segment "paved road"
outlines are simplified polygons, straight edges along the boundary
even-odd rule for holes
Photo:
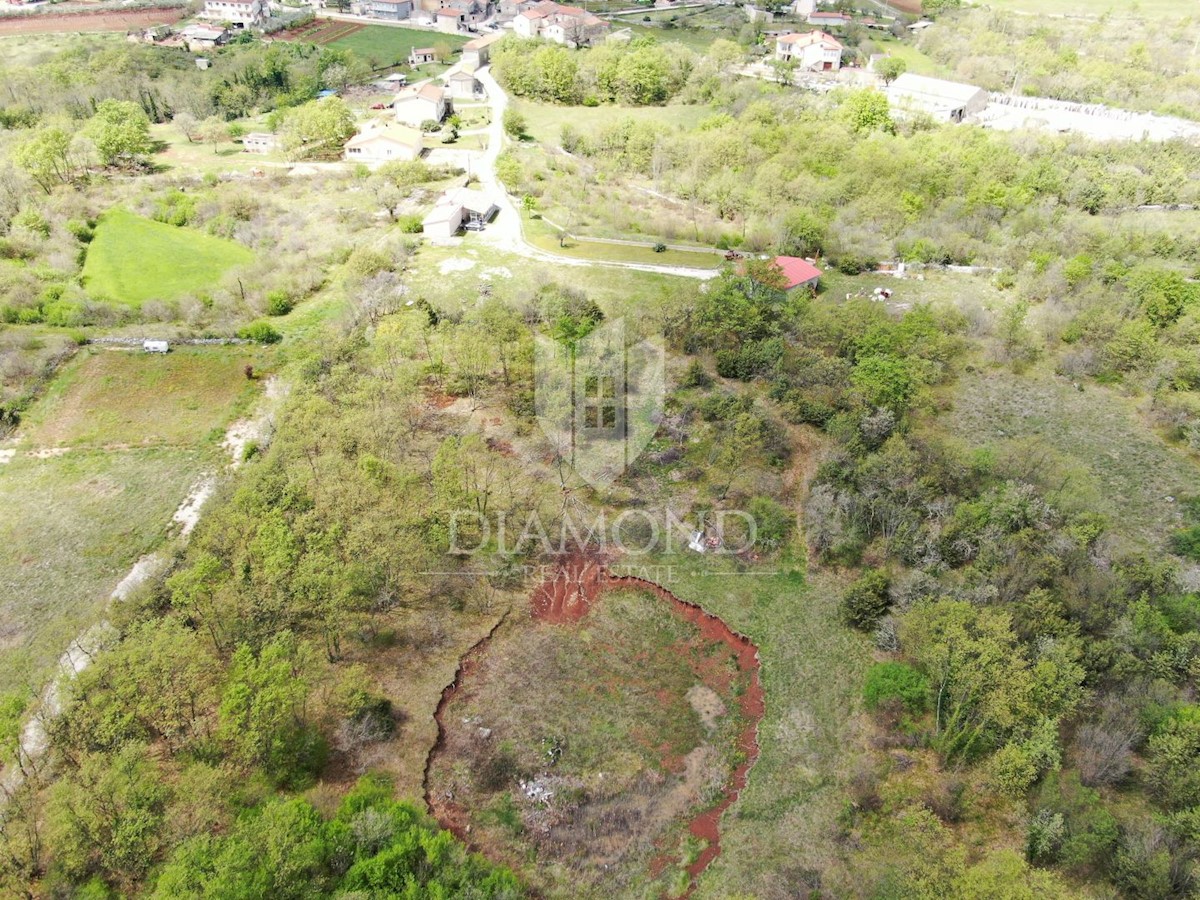
[[[500,211],[480,236],[483,241],[500,249],[529,258],[560,265],[618,268],[706,280],[716,276],[716,270],[675,266],[595,261],[557,255],[530,245],[523,236],[520,216],[505,187],[499,181],[496,174],[496,163],[506,140],[503,128],[503,116],[508,104],[508,97],[491,75],[489,66],[476,71],[476,77],[485,87],[492,109],[492,120],[487,130],[489,139],[487,148],[477,160],[473,169],[485,190],[494,197]]]

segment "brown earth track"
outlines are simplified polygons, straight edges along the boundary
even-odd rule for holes
[[[693,892],[697,879],[720,853],[720,817],[737,799],[747,782],[749,773],[759,755],[758,726],[765,712],[765,696],[760,677],[761,662],[757,648],[748,638],[732,630],[724,621],[692,602],[683,600],[661,585],[640,577],[612,574],[602,561],[578,557],[565,562],[535,589],[532,600],[533,620],[559,625],[579,622],[606,590],[637,589],[648,591],[671,605],[679,615],[696,626],[706,640],[724,644],[732,650],[740,670],[751,675],[748,689],[737,699],[747,723],[737,741],[743,757],[718,802],[694,816],[687,827],[690,833],[705,842],[704,849],[688,868],[690,882],[685,897]],[[425,802],[438,822],[461,839],[466,839],[465,811],[449,797],[432,798],[429,777],[435,757],[445,746],[446,734],[443,714],[506,617],[508,613],[462,657],[453,682],[444,689],[434,715],[439,735],[426,760],[424,783]]]
[[[160,24],[173,24],[186,16],[189,11],[185,8],[154,8],[128,11],[104,11],[54,14],[38,14],[0,18],[0,35],[13,34],[96,32],[125,31],[135,27],[143,27]]]

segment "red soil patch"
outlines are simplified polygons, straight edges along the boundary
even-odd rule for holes
[[[725,645],[734,653],[739,670],[750,675],[749,687],[737,700],[747,723],[739,737],[738,744],[744,759],[734,772],[720,800],[694,817],[687,827],[690,833],[705,843],[705,848],[688,870],[691,879],[686,896],[692,892],[698,877],[721,852],[719,823],[721,816],[737,799],[759,754],[757,730],[765,711],[765,694],[761,684],[759,655],[756,647],[744,636],[733,631],[720,618],[708,613],[696,604],[682,600],[660,585],[638,577],[612,575],[602,561],[577,556],[562,564],[551,577],[538,586],[532,598],[533,618],[538,621],[559,625],[579,622],[606,590],[631,588],[648,591],[671,605],[678,614],[698,628],[704,640]],[[425,799],[432,813],[440,823],[461,838],[465,836],[466,812],[449,797],[433,798],[429,792],[429,774],[433,759],[445,744],[444,712],[447,705],[460,692],[464,677],[470,673],[501,623],[497,622],[491,632],[464,655],[454,681],[445,689],[435,712],[438,729],[438,739],[427,760],[425,775]]]
[[[129,11],[105,11],[51,14],[37,14],[0,18],[0,34],[60,33],[125,31],[160,24],[173,24],[189,14],[186,8],[153,8]]]

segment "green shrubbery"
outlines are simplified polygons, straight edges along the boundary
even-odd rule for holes
[[[886,662],[873,665],[868,671],[863,693],[867,709],[875,710],[892,701],[899,701],[906,710],[912,713],[920,713],[926,710],[929,700],[930,685],[928,680],[922,673],[910,666],[900,662]]]

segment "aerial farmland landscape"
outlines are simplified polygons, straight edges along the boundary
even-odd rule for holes
[[[591,0],[0,0],[0,898],[414,899],[1011,900],[1200,898],[1200,4],[1190,0]]]

